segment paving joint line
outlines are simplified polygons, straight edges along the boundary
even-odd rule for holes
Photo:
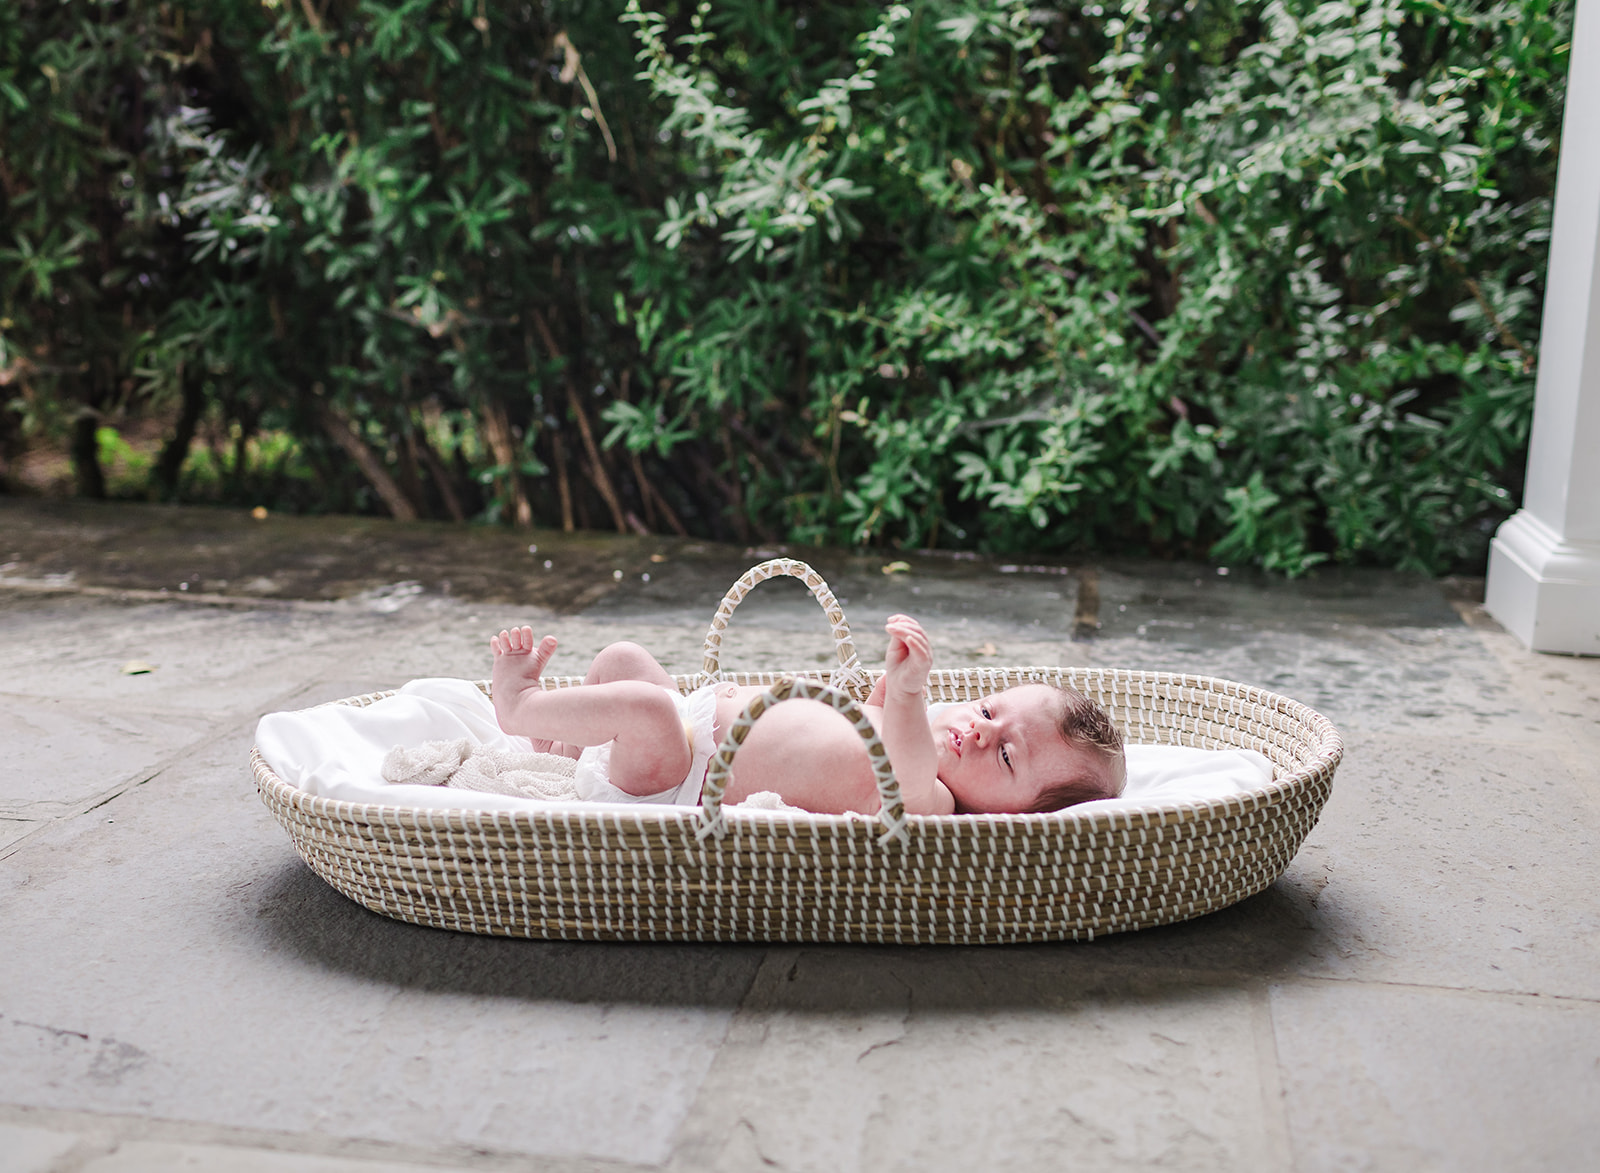
[[[124,1143],[144,1142],[229,1148],[372,1162],[376,1170],[402,1163],[461,1169],[526,1170],[535,1162],[542,1173],[621,1173],[662,1167],[599,1157],[575,1157],[473,1147],[431,1146],[323,1133],[262,1129],[204,1121],[0,1103],[0,1123],[77,1134],[80,1142],[49,1167],[50,1173],[75,1173],[91,1160],[112,1153]]]
[[[1256,1055],[1256,1063],[1267,1150],[1263,1164],[1266,1168],[1295,1169],[1293,1137],[1289,1118],[1282,1063],[1277,1043],[1276,1026],[1271,1007],[1270,982],[1264,980],[1252,983],[1248,995]]]
[[[140,588],[107,587],[89,584],[53,583],[43,580],[0,576],[0,588],[21,594],[56,595],[79,595],[125,601],[150,602],[174,602],[212,606],[244,607],[279,610],[306,607],[324,609],[338,605],[338,601],[259,598],[199,592],[178,592]]]
[[[1600,995],[1561,994],[1522,989],[1486,989],[1474,986],[1373,979],[1345,978],[1311,974],[1298,974],[1264,979],[1271,985],[1284,985],[1299,982],[1357,987],[1383,988],[1438,993],[1460,994],[1495,999],[1528,998],[1551,1002],[1572,1003],[1583,1005],[1600,1005]]]

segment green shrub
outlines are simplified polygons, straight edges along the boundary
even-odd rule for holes
[[[1466,0],[1028,6],[1011,0],[874,5],[725,0],[693,7],[463,0],[135,0],[73,4],[20,0],[0,14],[0,371],[9,400],[0,453],[52,431],[75,435],[81,492],[104,492],[94,431],[118,412],[167,413],[172,439],[149,473],[153,493],[201,492],[180,465],[198,428],[233,441],[202,494],[217,500],[835,543],[1144,551],[1250,562],[1294,574],[1330,557],[1438,571],[1475,566],[1522,484],[1571,4]]]

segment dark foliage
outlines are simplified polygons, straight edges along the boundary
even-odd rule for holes
[[[1254,562],[1293,574],[1329,557],[1438,570],[1475,566],[1522,482],[1571,5],[1544,0],[1378,0],[1362,3],[1131,0],[1119,9],[1010,2],[619,4],[455,0],[10,0],[0,23],[0,461],[50,439],[71,450],[78,491],[759,539],[1023,550],[1139,550]],[[131,419],[161,420],[165,444],[141,455],[118,429]]]

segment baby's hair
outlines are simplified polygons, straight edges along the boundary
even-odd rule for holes
[[[1043,787],[1031,813],[1048,813],[1083,802],[1120,796],[1126,777],[1123,737],[1103,707],[1075,689],[1063,686],[1053,686],[1060,695],[1062,704],[1057,730],[1067,744],[1097,751],[1113,763],[1110,789],[1097,777],[1074,777]]]

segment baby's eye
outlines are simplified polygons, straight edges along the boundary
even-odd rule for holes
[[[1012,763],[1008,751],[1004,748],[1002,748],[1001,753],[1002,760],[1009,770],[1012,768]]]
[[[991,719],[991,715],[987,706],[980,706],[980,712],[985,719]]]

